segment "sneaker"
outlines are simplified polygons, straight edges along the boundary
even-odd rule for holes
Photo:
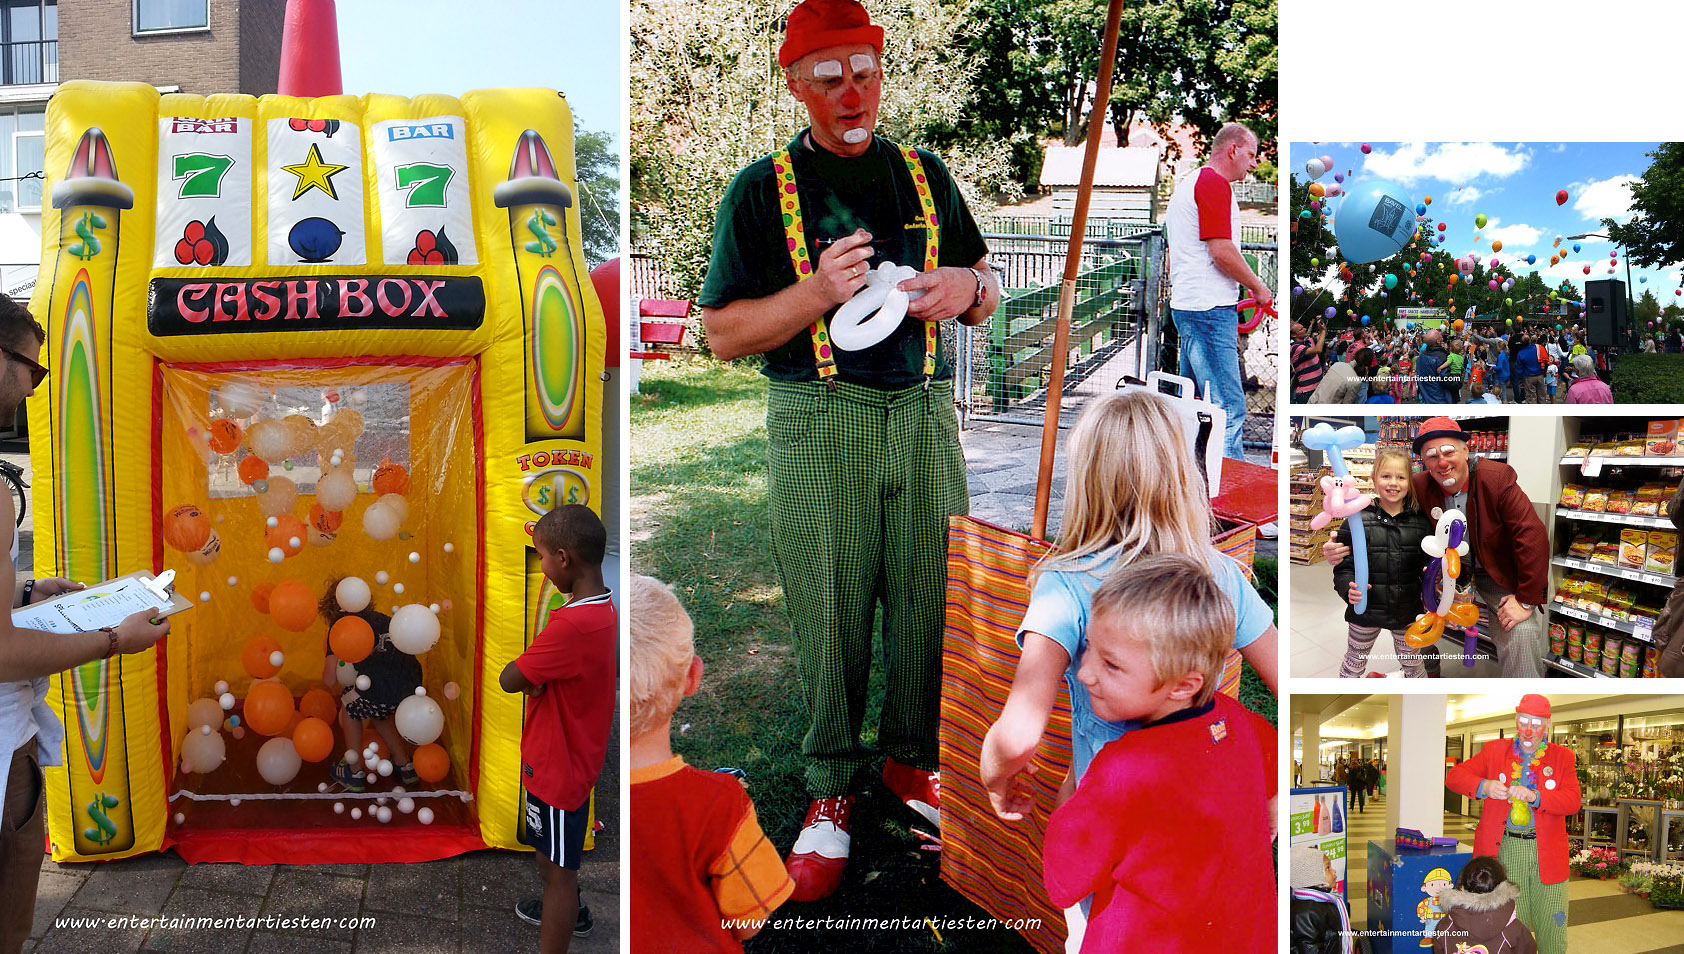
[[[588,907],[580,905],[573,932],[574,937],[584,938],[590,935],[594,927],[594,920]]]
[[[408,763],[398,768],[397,772],[403,785],[407,787],[419,786],[421,780],[414,768],[413,763]]]
[[[939,772],[920,770],[889,757],[884,766],[883,779],[888,788],[909,807],[938,829],[940,825],[939,809],[940,779]]]
[[[540,926],[542,921],[542,899],[532,898],[518,901],[514,909],[518,918],[525,923]],[[594,928],[594,920],[588,907],[580,904],[573,931],[573,936],[582,938],[590,936]]]
[[[355,793],[362,793],[366,787],[365,778],[363,774],[354,770],[345,762],[341,760],[332,767],[330,774],[334,781],[345,786],[348,791]]]
[[[786,866],[795,886],[791,899],[798,901],[816,901],[828,896],[839,886],[849,853],[851,841],[851,813],[855,800],[854,796],[839,796],[814,800],[806,815],[802,829],[791,851]]]

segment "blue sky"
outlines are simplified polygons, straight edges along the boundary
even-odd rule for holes
[[[477,88],[543,86],[564,92],[578,122],[588,130],[610,132],[619,147],[624,69],[622,51],[621,3],[579,3],[556,0],[486,0],[468,4],[436,0],[338,0],[337,8],[344,91],[350,95],[378,92],[409,96],[427,93],[456,95]]]
[[[1519,276],[1534,270],[1554,285],[1565,278],[1582,292],[1585,279],[1626,278],[1623,249],[1604,239],[1569,240],[1568,236],[1602,231],[1601,218],[1624,222],[1631,216],[1629,184],[1647,170],[1655,143],[1496,143],[1492,142],[1370,143],[1371,154],[1362,154],[1359,142],[1290,143],[1291,172],[1300,182],[1307,179],[1305,164],[1314,157],[1331,156],[1334,171],[1347,174],[1347,182],[1373,177],[1391,181],[1410,195],[1412,208],[1430,196],[1429,218],[1447,224],[1446,240],[1439,248],[1458,258],[1473,252],[1488,264],[1493,240],[1502,242],[1502,251],[1494,255]],[[1675,292],[1684,280],[1679,263],[1630,271],[1634,299],[1650,289],[1663,304],[1684,302]],[[1611,250],[1622,255],[1614,274],[1608,272]],[[1549,256],[1565,250],[1566,261],[1549,267]],[[1557,206],[1557,191],[1569,192],[1567,203]],[[1475,217],[1482,214],[1488,218],[1484,229],[1476,228]],[[1528,254],[1538,257],[1535,266],[1524,263]],[[1317,181],[1332,183],[1333,170]],[[1563,237],[1559,249],[1553,245],[1557,236]]]

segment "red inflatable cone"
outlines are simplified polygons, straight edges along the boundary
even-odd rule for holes
[[[343,93],[335,4],[333,0],[287,0],[278,83],[278,93],[311,98]]]

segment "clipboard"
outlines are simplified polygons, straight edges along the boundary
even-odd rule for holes
[[[193,603],[173,591],[174,569],[155,575],[147,571],[139,571],[13,610],[13,626],[55,633],[82,633],[115,626],[133,613],[148,609],[155,610],[159,619],[193,607]]]

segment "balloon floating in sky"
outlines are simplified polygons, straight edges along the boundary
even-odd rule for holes
[[[1367,143],[1363,143],[1360,147],[1361,154],[1367,155],[1371,153],[1372,149],[1371,145]]]
[[[1317,179],[1327,171],[1327,166],[1319,159],[1312,159],[1306,162],[1306,171],[1312,181]]]
[[[1639,276],[1639,283],[1647,283],[1647,277],[1645,276]]]
[[[1565,190],[1561,190],[1556,193],[1555,199],[1558,206],[1565,204],[1569,197],[1569,193]]]
[[[1384,180],[1367,180],[1353,189],[1345,200],[1334,223],[1335,238],[1346,260],[1352,264],[1364,264],[1386,258],[1401,250],[1415,232],[1414,225],[1406,211],[1412,206],[1401,188]]]
[[[1581,248],[1580,244],[1576,243],[1572,246],[1573,253],[1577,253],[1580,252]]]
[[[1535,255],[1528,254],[1526,261],[1530,265],[1535,264],[1536,260]]]
[[[1504,244],[1499,240],[1494,240],[1491,245],[1493,253],[1500,252]]]
[[[1384,279],[1385,286],[1388,290],[1393,289],[1398,285],[1398,277],[1394,274],[1387,274]]]
[[[1488,220],[1484,214],[1477,214],[1475,217],[1475,222],[1476,228],[1484,228]]]

